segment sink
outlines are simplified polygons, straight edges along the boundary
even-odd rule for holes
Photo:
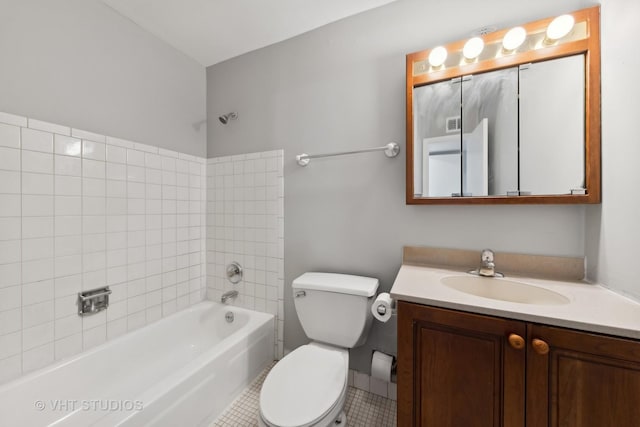
[[[527,304],[546,305],[560,305],[570,303],[569,299],[563,295],[543,288],[506,279],[498,278],[470,276],[450,276],[441,279],[441,283],[448,287],[461,292],[485,298],[504,301]]]

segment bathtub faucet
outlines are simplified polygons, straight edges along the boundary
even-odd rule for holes
[[[234,299],[238,296],[238,292],[237,290],[234,290],[226,292],[221,296],[221,301],[224,305],[230,299]]]

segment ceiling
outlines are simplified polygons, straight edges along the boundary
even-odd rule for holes
[[[192,58],[204,66],[209,66],[244,53],[284,40],[349,16],[390,3],[397,0],[101,0],[106,4],[138,25]]]

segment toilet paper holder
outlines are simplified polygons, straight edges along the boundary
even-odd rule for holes
[[[386,354],[392,357],[391,371],[392,375],[392,376],[396,374],[397,368],[397,356],[390,354],[384,353],[379,350],[374,350],[373,353],[374,353],[377,351],[381,353]]]
[[[377,306],[376,311],[381,315],[385,315],[387,312],[387,308],[384,306],[381,305]],[[392,314],[395,314],[395,309],[391,308]]]
[[[393,382],[397,374],[397,357],[391,354],[388,354],[378,350],[374,350],[372,353],[371,362],[371,377],[389,382]]]
[[[376,311],[381,315],[385,315],[387,313],[387,309],[388,308],[383,305],[379,305],[376,307]],[[392,316],[397,314],[396,301],[392,299],[391,312]]]
[[[390,320],[392,316],[396,316],[396,304],[395,300],[391,297],[389,293],[381,292],[376,298],[371,307],[371,312],[376,320],[384,323]]]

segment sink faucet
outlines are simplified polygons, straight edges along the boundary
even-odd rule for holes
[[[237,290],[234,290],[226,292],[221,296],[221,301],[224,305],[230,299],[234,299],[238,296],[238,292]]]
[[[485,277],[504,277],[504,274],[495,271],[494,254],[492,250],[488,249],[484,249],[481,253],[481,266],[473,270],[469,271],[469,273],[474,274]]]

